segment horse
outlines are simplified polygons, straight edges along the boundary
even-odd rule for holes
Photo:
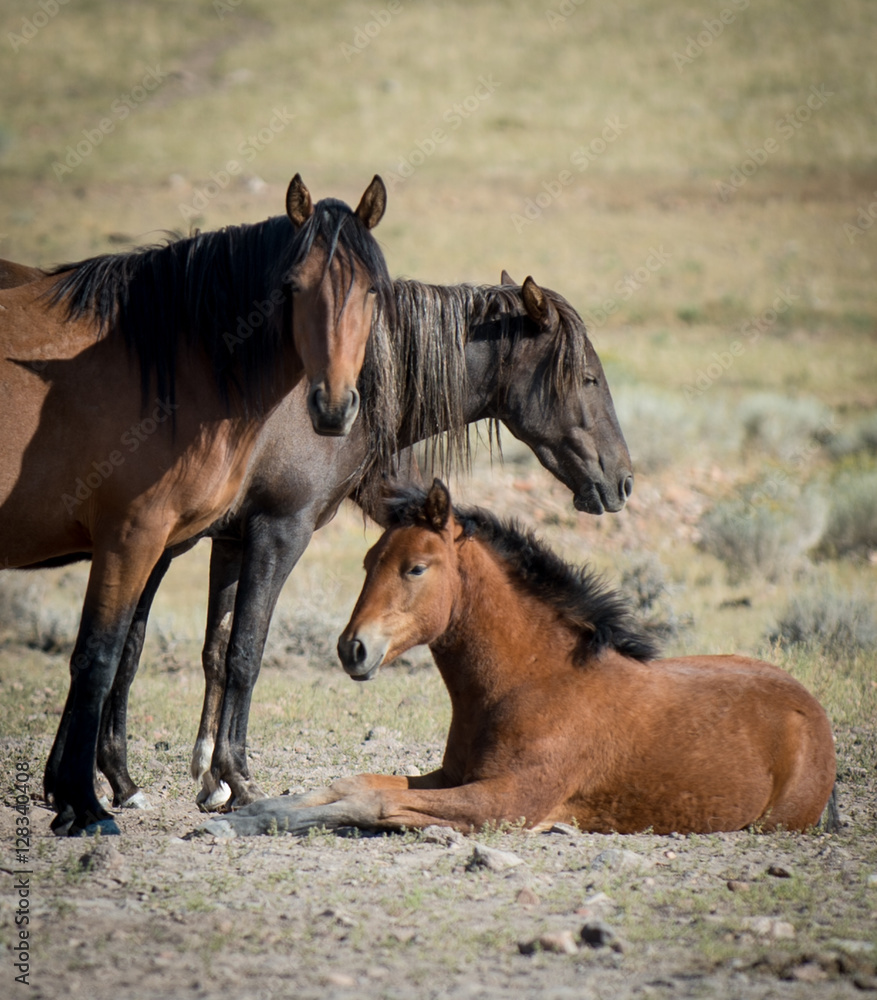
[[[6,289],[29,283],[46,276],[47,272],[39,268],[29,266],[5,259],[0,259],[0,289]]]
[[[395,434],[384,441],[366,424],[357,423],[346,439],[326,439],[300,433],[306,417],[302,390],[295,390],[272,414],[257,443],[234,514],[213,527],[206,637],[202,657],[206,692],[190,770],[201,786],[197,802],[206,811],[222,807],[230,797],[237,807],[264,795],[248,770],[246,739],[249,709],[272,613],[281,589],[315,531],[330,521],[343,499],[353,496],[370,516],[380,516],[379,493],[392,453],[427,438],[436,443],[438,465],[467,464],[468,423],[484,419],[503,425],[532,448],[543,464],[572,492],[575,508],[595,514],[622,508],[634,486],[629,453],[617,421],[605,375],[579,315],[565,299],[528,278],[521,287],[503,272],[501,285],[440,286],[397,280],[394,284],[394,313],[381,311],[368,346],[389,342],[382,355],[396,362],[391,372],[366,362],[360,387],[364,400],[380,397],[395,414]],[[158,565],[137,610],[128,644],[104,713],[97,764],[112,785],[114,805],[145,805],[144,794],[128,773],[126,719],[128,692],[136,670],[150,604],[171,554]]]
[[[830,724],[820,704],[800,683],[776,666],[738,655],[655,659],[651,641],[638,629],[625,599],[586,568],[570,566],[531,534],[480,509],[453,509],[447,488],[437,479],[429,491],[398,493],[390,503],[390,526],[365,557],[366,580],[337,650],[348,676],[363,682],[410,647],[427,642],[451,699],[452,717],[441,768],[422,776],[364,775],[340,779],[328,789],[255,802],[224,819],[238,834],[351,826],[388,830],[443,825],[469,832],[489,824],[518,823],[539,831],[564,822],[588,832],[710,833],[743,829],[804,831],[816,824],[831,795],[835,779],[835,753]]]
[[[371,233],[386,208],[386,188],[376,176],[355,211],[334,198],[315,204],[298,174],[287,188],[286,215],[125,253],[99,256],[40,275],[6,270],[6,287],[0,294],[0,553],[3,568],[37,568],[91,556],[92,565],[71,666],[71,689],[46,772],[46,791],[56,807],[54,831],[76,833],[109,818],[94,792],[93,771],[100,720],[142,591],[165,549],[183,545],[224,515],[240,489],[257,436],[272,412],[307,373],[307,408],[313,429],[326,436],[348,434],[360,406],[358,380],[375,311],[392,308],[392,287],[381,252]]]

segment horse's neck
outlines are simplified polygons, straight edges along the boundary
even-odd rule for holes
[[[462,403],[462,422],[464,426],[493,415],[497,406],[497,398],[501,389],[499,373],[504,365],[512,363],[510,356],[501,357],[503,351],[509,356],[515,341],[514,337],[501,335],[503,315],[499,305],[492,311],[478,304],[478,299],[489,299],[494,286],[473,286],[464,330],[444,328],[430,332],[443,340],[446,353],[460,349],[458,345],[462,340],[464,357],[466,396]],[[421,422],[411,420],[412,414],[403,413],[397,439],[399,450],[423,441],[423,434],[417,434]],[[445,414],[440,411],[432,416],[439,421],[433,433],[452,433],[460,428],[445,426]],[[523,314],[507,313],[505,318],[511,327],[523,320]],[[423,404],[418,398],[414,404]]]
[[[515,582],[501,560],[488,545],[475,538],[460,544],[460,587],[449,627],[430,647],[437,666],[449,691],[454,711],[464,713],[472,706],[496,703],[532,676],[533,664],[549,664],[563,659],[565,652],[572,649],[574,642],[568,628],[560,623],[555,612]]]

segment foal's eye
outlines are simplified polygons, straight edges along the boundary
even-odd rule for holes
[[[425,564],[416,564],[408,570],[406,575],[410,577],[419,577],[425,574],[427,567]]]

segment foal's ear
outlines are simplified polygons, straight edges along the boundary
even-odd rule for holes
[[[309,192],[302,180],[301,176],[297,173],[290,182],[286,196],[286,210],[289,217],[295,226],[300,227],[308,220],[313,213],[313,203]]]
[[[449,491],[442,481],[436,478],[426,498],[423,509],[423,514],[428,526],[434,531],[439,532],[443,530],[447,524],[451,510],[451,504]]]
[[[556,325],[558,318],[557,311],[554,305],[530,275],[525,279],[522,289],[523,302],[528,316],[544,329],[549,329]]]
[[[373,229],[382,218],[386,209],[387,197],[387,191],[383,181],[379,175],[375,175],[372,181],[364,193],[357,208],[354,213],[369,230]]]
[[[500,285],[516,285],[516,282],[514,280],[504,268],[501,272]]]

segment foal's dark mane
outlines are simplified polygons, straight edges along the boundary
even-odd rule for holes
[[[51,301],[65,307],[68,319],[94,318],[100,337],[119,332],[139,364],[144,403],[153,389],[160,398],[174,402],[178,348],[182,345],[203,347],[209,357],[216,382],[226,400],[234,396],[245,412],[262,412],[263,395],[278,368],[292,322],[288,276],[318,242],[327,248],[327,269],[336,253],[347,264],[352,283],[338,299],[346,304],[357,266],[364,266],[377,293],[376,312],[393,311],[393,288],[381,250],[371,234],[345,203],[333,198],[318,201],[311,216],[298,232],[285,214],[253,225],[239,225],[122,253],[102,255],[53,270],[61,279],[50,291]],[[386,361],[372,356],[369,367],[385,367]]]
[[[363,399],[392,393],[398,428],[405,427],[409,440],[426,441],[429,472],[447,478],[454,470],[467,470],[470,462],[470,438],[463,411],[469,394],[465,349],[468,341],[485,340],[499,342],[500,367],[498,373],[500,396],[509,383],[505,363],[511,347],[524,337],[537,335],[537,325],[525,314],[520,287],[464,284],[444,286],[400,279],[395,281],[395,326],[384,311],[373,325],[372,339],[384,337],[389,343],[379,356],[390,360],[390,366],[364,374],[364,379],[380,378],[380,384],[364,380]],[[562,296],[549,290],[543,290],[557,310],[559,322],[542,360],[546,396],[561,395],[571,386],[581,384],[594,355],[581,317]],[[358,491],[367,509],[371,509],[381,488],[381,478],[390,461],[370,437],[369,452],[358,473]],[[489,435],[501,451],[498,420],[490,420]]]
[[[577,661],[582,665],[605,649],[612,649],[628,657],[643,661],[654,659],[659,655],[658,648],[638,623],[629,600],[586,565],[574,566],[563,560],[532,532],[515,521],[503,521],[482,508],[455,508],[454,517],[466,536],[490,546],[525,590],[552,608],[579,638],[575,653]],[[422,490],[411,488],[397,491],[386,503],[393,524],[425,526],[423,508],[426,495]]]

